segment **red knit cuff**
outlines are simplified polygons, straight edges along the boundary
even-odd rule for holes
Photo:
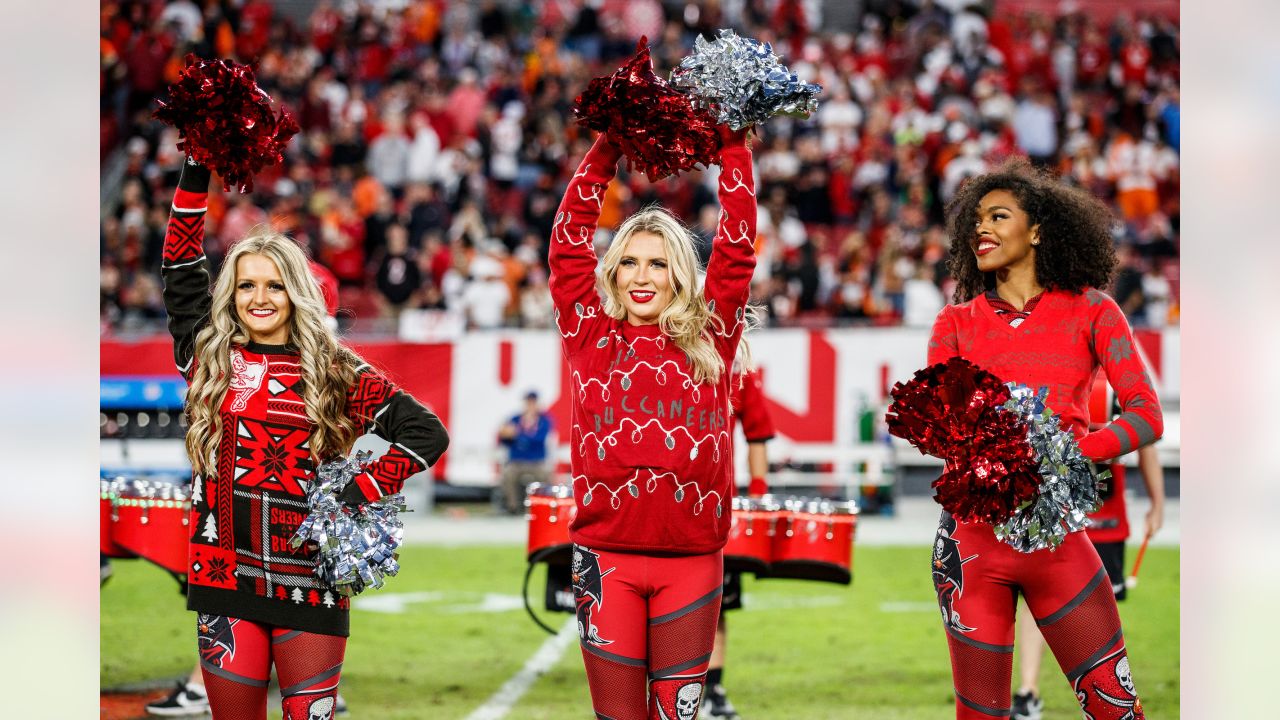
[[[354,506],[375,501],[380,498],[382,494],[374,478],[367,472],[363,472],[353,478],[340,494],[339,499],[347,505]]]
[[[748,495],[752,496],[756,496],[768,494],[769,490],[767,480],[763,477],[759,476],[755,476],[750,479],[748,490]]]

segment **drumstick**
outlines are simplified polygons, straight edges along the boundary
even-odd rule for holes
[[[1127,588],[1132,588],[1136,587],[1138,580],[1138,575],[1142,561],[1151,536],[1149,532],[1145,537],[1136,557],[1134,565],[1129,577],[1126,579],[1125,584]]]

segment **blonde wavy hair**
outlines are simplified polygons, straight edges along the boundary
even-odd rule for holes
[[[626,313],[621,290],[617,286],[617,271],[631,237],[638,232],[649,232],[661,238],[668,263],[669,277],[673,293],[672,301],[659,315],[658,326],[688,357],[695,382],[717,382],[726,368],[714,345],[711,332],[724,333],[726,328],[721,318],[710,309],[698,281],[699,266],[692,235],[683,223],[662,207],[650,206],[627,218],[619,228],[604,256],[597,283],[603,296],[603,307],[606,315],[624,321]],[[757,322],[754,310],[748,307],[746,320],[749,329]],[[746,363],[750,364],[750,352],[748,348]]]
[[[347,392],[356,379],[356,369],[365,362],[358,355],[340,344],[326,323],[327,312],[318,283],[310,273],[307,255],[294,240],[267,227],[257,227],[230,249],[214,284],[209,321],[195,336],[195,368],[186,399],[186,411],[189,423],[185,444],[194,469],[205,476],[216,472],[216,451],[223,431],[219,412],[232,379],[231,346],[247,344],[251,338],[236,314],[234,298],[237,261],[243,256],[256,254],[270,259],[279,271],[292,307],[287,344],[298,349],[306,417],[315,423],[309,442],[312,458],[317,461],[347,453],[358,434],[356,424],[346,416]]]

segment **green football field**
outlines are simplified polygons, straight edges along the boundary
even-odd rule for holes
[[[724,677],[732,699],[746,720],[853,718],[944,720],[953,716],[948,654],[929,575],[929,546],[912,547],[857,547],[852,586],[785,580],[744,580],[745,609],[730,614],[729,660]],[[356,719],[464,719],[486,704],[542,649],[550,665],[509,708],[508,719],[592,718],[582,663],[575,640],[556,658],[557,644],[528,618],[518,600],[525,565],[522,545],[449,547],[421,545],[403,548],[401,573],[383,589],[362,594],[352,614],[352,634],[342,675],[342,690]],[[194,615],[186,611],[175,582],[164,572],[141,561],[115,561],[115,575],[101,591],[101,686],[104,690],[186,675],[194,665]],[[1141,582],[1121,608],[1134,677],[1150,720],[1179,717],[1179,550],[1151,548],[1144,561]],[[1041,674],[1047,720],[1076,720],[1081,712],[1050,656]],[[552,626],[561,627],[571,615],[541,613]],[[536,572],[530,593],[540,602],[542,572]]]

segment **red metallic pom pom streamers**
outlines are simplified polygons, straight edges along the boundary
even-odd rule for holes
[[[917,371],[911,382],[895,384],[886,420],[891,434],[902,437],[924,453],[947,460],[945,472],[932,484],[937,491],[936,501],[960,520],[999,523],[1008,520],[1016,509],[1036,498],[1040,483],[1037,458],[1027,440],[1027,426],[1017,415],[997,410],[1010,398],[1010,391],[999,378],[959,357]]]
[[[688,96],[674,89],[653,72],[647,38],[641,37],[636,54],[612,75],[591,80],[586,90],[575,100],[574,112],[581,125],[606,134],[610,142],[622,152],[632,166],[654,181],[675,173],[711,164],[718,158],[720,145],[714,119],[708,111],[695,108]]]
[[[271,106],[271,98],[257,86],[252,69],[229,60],[200,60],[190,53],[185,59],[187,66],[181,71],[179,80],[168,88],[170,103],[159,102],[159,107],[154,113],[155,118],[178,129],[181,136],[178,148],[223,177],[224,190],[234,186],[244,192],[252,190],[254,174],[264,166],[280,162],[282,152],[299,127],[290,113],[281,106],[278,116]]]

